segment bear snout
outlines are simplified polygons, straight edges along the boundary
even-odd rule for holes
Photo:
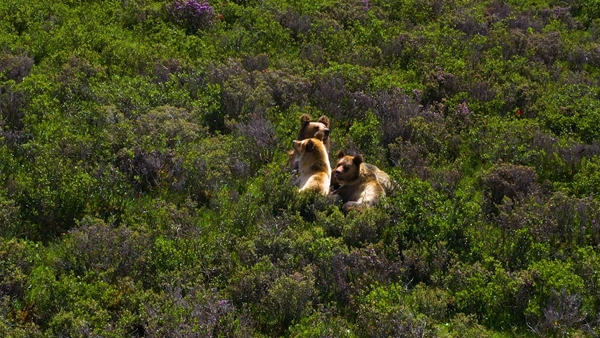
[[[293,143],[293,147],[296,151],[300,151],[301,145],[301,141],[294,140]]]
[[[334,169],[333,175],[337,178],[335,179],[339,179],[342,174],[343,174],[343,170],[341,168],[338,168]]]

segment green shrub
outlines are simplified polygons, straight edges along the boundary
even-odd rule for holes
[[[597,188],[600,187],[600,180],[599,171],[600,167],[599,156],[595,156],[591,158],[583,158],[581,161],[581,168],[573,177],[573,189],[574,193],[581,197],[586,196],[600,197],[600,190]]]
[[[146,292],[141,299],[139,327],[140,335],[152,337],[162,337],[176,332],[183,336],[204,336],[228,334],[247,336],[252,336],[254,331],[251,322],[246,318],[236,320],[235,309],[229,300],[221,298],[218,293],[195,286],[171,284],[162,292],[158,293]]]
[[[20,226],[20,209],[18,204],[14,200],[8,199],[0,195],[0,208],[3,212],[0,216],[0,233],[3,237],[8,238],[15,237],[19,237],[23,235],[23,226]]]
[[[271,262],[266,257],[262,257],[256,264],[248,268],[238,269],[235,274],[230,280],[229,292],[235,305],[239,307],[245,304],[256,307],[258,306],[277,277],[275,268]]]
[[[71,230],[56,247],[53,256],[53,265],[57,272],[67,275],[71,274],[75,276],[96,275],[109,282],[114,282],[121,278],[129,277],[135,279],[148,275],[149,269],[149,259],[147,249],[153,250],[148,236],[143,233],[136,232],[129,228],[113,228],[98,219],[84,218],[80,223],[78,228]]]
[[[405,295],[404,302],[408,307],[414,310],[418,313],[426,315],[429,318],[437,322],[443,322],[447,319],[448,305],[449,301],[447,292],[437,288],[429,287],[424,284],[418,284]]]
[[[354,121],[350,127],[347,134],[348,140],[347,142],[355,146],[359,149],[359,153],[373,156],[378,156],[382,151],[378,149],[381,144],[380,122],[374,113],[370,112],[367,112],[361,121]]]
[[[484,188],[484,202],[483,209],[486,214],[491,215],[497,215],[499,211],[498,207],[508,199],[514,203],[526,198],[535,193],[538,188],[537,182],[537,176],[531,167],[519,166],[505,164],[501,164],[491,169],[487,175],[482,178],[482,184]]]
[[[43,337],[40,327],[31,322],[31,307],[18,310],[15,315],[14,309],[12,309],[10,297],[0,297],[0,334],[4,337],[26,338],[29,337],[33,338],[36,337]],[[16,317],[14,319],[10,317]]]
[[[34,60],[24,52],[18,55],[4,51],[0,56],[0,97],[2,100],[0,104],[1,110],[1,115],[0,130],[19,131],[23,129],[24,125],[22,120],[25,114],[23,109],[26,107],[28,100],[26,93],[19,88],[18,84],[22,82],[25,77],[29,75],[34,65]]]
[[[268,331],[277,335],[287,332],[289,327],[297,322],[303,317],[312,311],[312,304],[315,299],[316,293],[314,283],[314,276],[311,268],[307,267],[301,272],[297,272],[290,276],[282,276],[276,279],[268,290],[268,293],[261,302],[265,314]]]
[[[568,84],[559,86],[540,99],[536,107],[540,112],[541,118],[548,128],[556,134],[573,137],[585,143],[591,143],[596,142],[600,139],[600,135],[595,127],[600,122],[598,119],[598,109],[594,103],[598,93],[597,88],[576,84]]]
[[[597,101],[600,70],[598,1],[524,1],[243,0],[206,2],[202,0],[61,1],[10,0],[0,5],[0,336],[218,336],[222,337],[513,336],[593,336],[599,334],[598,247],[600,240],[597,163],[600,156]],[[392,176],[398,187],[374,208],[346,215],[324,196],[298,193],[286,166],[302,113],[331,118],[331,151],[359,152]]]
[[[14,174],[14,189],[12,195],[13,199],[18,203],[25,226],[23,231],[25,236],[32,238],[47,240],[71,229],[84,214],[89,202],[89,197],[96,184],[96,180],[82,167],[60,156],[54,156],[51,149],[44,150],[36,149],[44,153],[36,157],[33,163],[27,164],[31,171],[25,168]]]
[[[460,263],[455,264],[449,271],[448,278],[444,283],[452,297],[453,308],[457,312],[476,315],[480,322],[491,328],[503,330],[508,330],[507,323],[524,326],[530,319],[531,304],[536,303],[538,288],[537,280],[538,275],[530,270],[510,272],[501,267],[499,262],[490,258],[486,260],[490,265],[484,267],[478,263],[472,266]]]
[[[592,308],[589,297],[584,299],[585,287],[583,278],[577,274],[572,263],[555,260],[542,260],[532,264],[530,268],[534,276],[533,285],[535,290],[525,312],[531,325],[541,334],[555,334],[563,335],[582,327],[583,323]]]
[[[7,303],[3,314],[6,319],[10,318],[18,324],[27,324],[26,321],[31,319],[31,309],[27,307],[24,297],[26,292],[28,276],[34,268],[35,260],[34,262],[33,252],[38,251],[41,246],[22,240],[0,238],[0,265],[1,269],[0,278],[0,298]]]
[[[381,235],[386,227],[391,221],[385,213],[381,212],[381,209],[376,208],[374,209],[369,209],[359,213],[351,213],[344,219],[341,231],[341,235],[345,242],[350,247],[364,247],[379,242]]]
[[[99,280],[92,280],[71,275],[56,275],[46,267],[38,267],[32,273],[29,280],[36,286],[28,290],[26,298],[29,304],[35,304],[35,311],[33,315],[36,323],[45,329],[47,335],[56,336],[60,335],[79,336],[107,333],[117,337],[127,331],[121,325],[128,325],[127,320],[133,320],[127,314],[126,303],[131,291],[125,292],[121,288],[126,286],[127,282],[123,280],[121,285],[115,285]],[[119,324],[113,314],[121,312],[123,316],[123,322]],[[40,286],[40,282],[45,284]]]
[[[324,313],[318,310],[310,316],[306,316],[301,319],[300,322],[294,325],[290,329],[290,337],[299,338],[337,337],[344,338],[350,338],[357,337],[356,331],[353,324],[349,323],[342,316],[331,314],[325,308]]]
[[[318,281],[317,288],[324,299],[334,301],[342,308],[355,305],[352,301],[359,295],[365,292],[378,283],[386,283],[395,282],[404,278],[404,272],[400,263],[396,260],[386,257],[381,248],[376,246],[370,246],[363,249],[355,249],[348,252],[342,248],[338,248],[330,254],[322,253],[321,259],[315,262],[315,275]],[[330,245],[336,242],[328,241]],[[325,243],[321,242],[321,248]]]
[[[357,315],[357,330],[361,336],[379,337],[398,336],[412,336],[431,337],[435,336],[432,325],[427,321],[427,317],[418,313],[416,309],[412,309],[402,303],[406,291],[402,286],[395,284],[388,286],[380,286],[375,288],[360,300]]]
[[[595,320],[597,324],[598,318],[593,318],[589,316],[589,314],[597,313],[600,306],[600,298],[598,292],[598,286],[600,282],[599,276],[594,272],[600,264],[600,256],[592,247],[588,246],[580,248],[574,257],[574,269],[583,280],[586,290],[582,300],[588,301],[590,305],[590,309],[586,309],[588,312],[588,319],[593,323]]]
[[[451,337],[477,338],[487,338],[496,337],[497,333],[487,329],[478,323],[474,315],[466,315],[462,313],[459,313],[452,317],[449,323],[445,323],[437,326],[439,332],[439,336],[447,338]]]

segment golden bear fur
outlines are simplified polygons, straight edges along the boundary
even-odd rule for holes
[[[329,151],[330,143],[329,137],[330,133],[330,129],[329,128],[330,124],[329,119],[325,116],[321,116],[316,122],[312,122],[310,117],[306,114],[303,114],[300,119],[301,125],[300,129],[298,133],[297,141],[301,141],[306,139],[313,138],[319,132],[323,132],[323,137],[322,141],[327,151]],[[289,152],[290,160],[289,162],[291,170],[298,170],[298,161],[300,156],[295,149]]]
[[[340,186],[334,193],[334,197],[341,199],[343,203],[342,208],[344,212],[355,209],[360,210],[365,207],[369,207],[377,203],[386,194],[384,189],[378,178],[378,173],[382,176],[384,181],[387,177],[387,182],[391,182],[389,176],[375,166],[370,164],[364,163],[361,155],[353,156],[347,155],[341,150],[338,154],[338,161],[332,173]]]
[[[363,164],[370,172],[374,173],[378,181],[384,190],[386,194],[391,194],[396,186],[394,182],[391,179],[388,174],[383,171],[376,166],[372,164],[366,163],[363,162]]]
[[[397,186],[394,181],[390,178],[388,174],[383,171],[376,166],[370,163],[362,162],[366,169],[374,174],[387,195],[391,194]],[[332,178],[331,180],[332,184],[330,188],[330,191],[334,190],[339,188],[339,183],[337,187],[334,187],[333,182],[337,183],[335,175],[332,172]],[[338,159],[342,159],[346,155],[341,149],[338,153]]]
[[[329,194],[329,189],[331,174],[331,168],[328,155],[327,150],[323,141],[324,133],[319,131],[311,138],[293,141],[295,152],[299,154],[298,165],[298,177],[296,184],[300,191],[315,191],[323,195]]]

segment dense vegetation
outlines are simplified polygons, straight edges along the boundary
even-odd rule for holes
[[[7,337],[258,337],[427,337],[598,336],[600,331],[600,0],[555,1],[477,0],[211,0],[4,0],[0,6],[0,336]],[[345,215],[324,197],[299,195],[291,183],[286,158],[303,113],[332,119],[332,155],[340,149],[363,154],[366,160],[385,170],[398,184],[396,191],[371,210]]]

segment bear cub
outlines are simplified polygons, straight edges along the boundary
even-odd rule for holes
[[[377,203],[380,199],[386,195],[385,186],[392,188],[392,182],[387,174],[375,166],[371,164],[364,163],[362,155],[353,156],[345,154],[341,149],[338,154],[338,162],[333,170],[332,175],[336,180],[340,187],[333,193],[333,197],[337,199],[341,199],[343,203],[342,209],[345,213],[351,210],[361,210],[366,207],[369,207]]]
[[[294,150],[298,155],[298,176],[296,183],[300,191],[315,191],[323,195],[328,195],[331,176],[331,168],[328,154],[324,141],[325,135],[322,131],[318,131],[313,137],[302,140],[293,140]]]

